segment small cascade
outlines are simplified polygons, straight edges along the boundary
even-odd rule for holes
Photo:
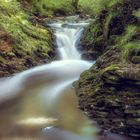
[[[61,24],[59,23],[55,23],[50,25],[53,29],[54,27],[56,37],[56,41],[58,48],[58,50],[61,60],[69,59],[73,60],[71,59],[76,59],[80,60],[80,54],[76,48],[76,44],[79,39],[81,36],[83,30],[85,26],[87,26],[88,23],[73,23],[75,24],[69,23],[64,23],[66,24],[62,23]]]
[[[67,23],[59,22],[53,23],[49,25],[54,31],[56,36],[56,42],[59,55],[61,59],[59,61],[55,61],[49,64],[45,64],[25,71],[15,75],[15,76],[0,81],[0,106],[4,106],[7,111],[1,112],[0,119],[0,139],[6,136],[7,136],[7,139],[12,139],[11,136],[16,135],[16,137],[31,137],[40,135],[40,130],[43,130],[43,134],[45,131],[45,138],[49,133],[49,140],[58,140],[55,134],[58,133],[61,139],[62,133],[63,135],[62,140],[88,140],[93,140],[93,132],[95,132],[95,128],[91,127],[89,121],[82,113],[77,107],[77,103],[74,90],[72,87],[72,83],[77,80],[82,72],[90,68],[93,63],[86,61],[81,60],[80,56],[80,52],[76,49],[77,42],[81,36],[83,30],[88,24],[88,22],[82,22],[73,22],[72,23],[66,22]],[[53,126],[57,125],[61,127],[61,129],[52,127]],[[51,133],[55,133],[54,136],[56,138],[50,138],[53,134]],[[10,102],[10,106],[6,105]],[[57,119],[57,123],[55,122]],[[51,121],[56,120],[53,122]]]

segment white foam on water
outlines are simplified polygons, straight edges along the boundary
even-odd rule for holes
[[[71,84],[75,79],[78,79],[79,75],[85,70],[89,68],[92,64],[89,62],[81,60],[80,56],[80,52],[76,49],[76,42],[80,37],[84,28],[84,27],[88,25],[88,23],[80,22],[82,23],[67,23],[64,27],[63,23],[54,23],[50,25],[55,31],[56,38],[56,42],[58,47],[58,51],[61,58],[61,60],[59,61],[55,61],[49,64],[45,64],[41,66],[38,66],[34,68],[27,70],[16,75],[3,81],[0,81],[0,86],[1,84],[0,91],[0,102],[3,102],[10,99],[11,98],[17,96],[22,90],[26,88],[25,84],[26,85],[28,85],[28,82],[33,82],[28,80],[32,77],[32,80],[38,77],[40,80],[46,78],[57,78],[58,80],[58,83],[55,84],[58,90],[59,89],[63,89],[61,88],[66,86],[63,86],[67,83]],[[56,89],[54,88],[53,87],[54,91],[51,91],[56,94]],[[60,81],[64,80],[64,82],[60,82],[59,81],[60,78]],[[59,88],[59,84],[60,83],[60,86]],[[51,95],[51,96],[55,97],[52,95]]]
[[[47,82],[48,81],[53,81],[53,79],[55,79],[52,85],[46,85],[45,89],[42,91],[40,91],[40,95],[42,96],[42,100],[45,100],[48,105],[51,103],[55,102],[59,96],[66,87],[69,86],[80,77],[80,74],[84,71],[90,68],[93,63],[87,61],[81,60],[80,53],[76,48],[77,41],[79,40],[83,31],[84,27],[88,25],[87,21],[85,24],[83,21],[80,23],[65,23],[67,24],[59,23],[54,23],[50,25],[54,30],[55,32],[56,38],[56,42],[58,49],[58,53],[61,59],[62,60],[56,61],[55,61],[49,64],[45,64],[41,66],[38,66],[15,75],[15,76],[0,81],[0,103],[4,102],[10,99],[14,98],[18,95],[20,95],[22,91],[26,89],[28,92],[28,85],[32,83],[33,83],[35,88],[39,87],[38,86],[38,82],[41,81]],[[51,127],[47,127],[49,128],[49,130],[53,129],[52,133],[56,132],[60,134],[62,137],[61,133],[62,134],[66,137],[68,137],[64,140],[90,140],[94,139],[91,137],[87,138],[89,137],[82,138],[82,137],[64,130],[55,129]],[[20,123],[37,123],[38,119],[33,119],[29,118],[29,119],[21,121]],[[41,119],[43,118],[39,119],[41,123],[49,120]],[[49,93],[51,94],[44,94],[45,92]]]

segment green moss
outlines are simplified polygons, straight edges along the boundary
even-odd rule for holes
[[[86,50],[98,53],[99,56],[108,48],[118,47],[121,52],[121,63],[125,63],[129,59],[129,55],[132,50],[139,49],[140,43],[139,41],[140,37],[139,32],[140,34],[139,18],[139,14],[140,2],[136,0],[132,2],[133,1],[127,0],[121,0],[113,1],[115,0],[110,1],[96,0],[93,7],[95,6],[94,10],[92,11],[96,16],[95,21],[89,25],[88,29],[85,31],[83,39],[83,46],[85,46],[85,50]]]
[[[94,37],[90,35],[92,34],[93,35],[97,34],[95,33],[98,32],[98,28],[96,27],[92,28],[92,26],[89,26],[87,30],[85,31],[87,32],[85,36],[84,37],[84,41],[89,44],[92,44],[94,40],[93,41]]]
[[[136,32],[140,30],[140,28],[138,26],[132,25],[128,25],[126,28],[126,29],[123,35],[118,37],[118,39],[117,43],[118,43],[120,47],[124,47],[122,46],[128,43],[132,40],[132,38],[136,33]]]
[[[139,64],[140,62],[140,56],[133,56],[132,58],[132,62],[135,64]]]
[[[139,76],[140,74],[139,70],[140,56],[140,24],[139,15],[140,1],[136,0],[119,0],[112,1],[114,0],[96,0],[94,6],[97,7],[93,10],[96,16],[95,21],[89,27],[84,36],[85,41],[84,45],[86,49],[94,52],[96,51],[101,52],[100,50],[97,50],[98,44],[103,44],[105,47],[96,62],[97,67],[93,67],[88,71],[82,74],[76,88],[76,92],[79,98],[79,102],[81,109],[85,111],[88,116],[94,120],[96,120],[100,126],[104,129],[111,129],[111,131],[120,134],[124,134],[139,139],[139,129],[137,129],[139,126],[139,109],[136,107],[140,104],[136,100],[139,95],[139,88],[140,80]],[[96,33],[101,30],[98,35]],[[111,120],[114,123],[110,123]],[[132,117],[133,119],[129,119]],[[118,118],[120,119],[113,119]]]
[[[32,6],[33,12],[36,13],[40,14],[40,16],[52,16],[54,14],[58,14],[56,13],[64,15],[74,14],[75,12],[75,10],[73,6],[72,7],[72,3],[71,0],[39,0],[41,1],[36,0],[32,0],[29,2]]]
[[[19,53],[26,54],[32,54],[32,56],[35,49],[36,51],[38,47],[42,48],[42,52],[48,56],[47,53],[54,48],[52,48],[52,36],[50,32],[45,28],[41,27],[43,26],[35,25],[31,25],[33,24],[28,21],[28,16],[25,12],[21,10],[20,3],[15,0],[11,1],[7,1],[5,0],[1,2],[0,9],[0,28],[6,31],[11,37],[13,41],[13,48],[14,52],[16,49]]]
[[[93,16],[100,14],[101,11],[107,8],[109,9],[118,3],[122,3],[123,0],[91,0],[79,0],[78,3],[78,7],[72,4],[72,0],[39,0],[41,1],[35,0],[29,0],[31,1],[27,1],[31,4],[32,10],[33,12],[41,16],[51,16],[55,14],[65,15],[69,15],[74,14],[78,11],[82,13],[83,14],[87,14]]]
[[[140,42],[128,42],[127,44],[120,46],[117,47],[121,47],[121,61],[122,63],[126,63],[128,61],[130,53],[131,52],[134,50],[139,50],[140,48]]]
[[[92,15],[96,16],[94,15],[98,16],[101,12],[102,11],[108,9],[109,9],[118,3],[120,3],[123,1],[121,0],[91,0],[93,1],[89,0],[79,0],[79,5],[81,9],[81,12],[82,10],[85,14],[86,13],[90,15]]]
[[[119,69],[119,66],[115,64],[113,64],[109,66],[103,69],[102,68],[102,72],[101,70],[100,73],[101,75],[106,72],[109,71],[111,71]]]
[[[140,18],[140,9],[139,9],[133,12],[134,17],[135,16],[139,18]]]
[[[0,62],[4,62],[5,60],[0,54]]]
[[[79,7],[81,12],[84,13],[92,15],[94,15],[93,10],[93,6],[95,1],[87,0],[79,0]]]
[[[118,37],[117,36],[116,42],[116,46],[120,48],[121,52],[121,62],[124,63],[128,60],[129,55],[131,51],[140,49],[140,42],[134,38],[133,40],[133,38],[137,33],[140,29],[138,26],[132,25],[128,25],[126,28],[126,29],[123,35]]]
[[[77,8],[76,10],[75,7],[72,3],[72,0],[39,0],[41,1],[35,0],[28,1],[31,5],[34,13],[38,13],[41,16],[51,16],[58,13],[59,14],[66,15],[75,14],[77,12]],[[94,16],[98,14],[107,7],[108,8],[112,7],[117,3],[121,3],[122,0],[104,0],[79,0],[78,2],[78,11],[82,12],[84,14],[88,14]]]
[[[104,34],[104,36],[107,40],[109,37],[110,26],[109,26],[113,17],[115,16],[111,13],[111,14],[108,15],[105,20],[104,27],[104,32],[103,30]]]
[[[99,24],[98,24],[95,22],[93,22],[86,30],[83,37],[83,44],[84,42],[85,46],[89,46],[93,44],[94,44],[95,48],[96,46],[99,47],[97,46],[102,46],[103,40],[104,40],[103,36],[103,32],[101,27],[99,22]],[[92,45],[91,48],[88,49],[92,49]]]

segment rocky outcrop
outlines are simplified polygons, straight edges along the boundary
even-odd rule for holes
[[[140,64],[127,63],[123,64],[120,63],[120,55],[121,55],[119,50],[114,48],[106,51],[103,56],[99,57],[96,64],[88,71],[87,71],[82,74],[80,79],[75,85],[80,107],[85,113],[87,115],[91,118],[96,121],[103,130],[107,130],[114,133],[121,134],[128,136],[134,137],[140,139],[140,99],[139,101],[140,95]]]
[[[107,5],[100,7],[99,6],[100,12],[100,13],[95,14],[95,18],[94,20],[86,30],[84,31],[83,36],[81,40],[81,43],[83,47],[82,51],[83,53],[83,59],[96,60],[99,56],[103,54],[105,50],[111,46],[116,45],[120,45],[118,41],[121,36],[124,36],[124,32],[125,32],[127,27],[132,25],[135,26],[139,27],[140,23],[140,21],[138,17],[134,14],[140,7],[140,1],[138,0],[130,1],[132,0],[120,0],[114,4],[110,2],[107,2],[103,1],[103,3]],[[133,39],[139,40],[139,30],[135,36],[133,36]],[[101,5],[101,1],[99,1],[100,6]],[[98,2],[98,0],[97,0],[97,4]]]
[[[97,122],[102,130],[106,130],[114,133],[132,137],[136,139],[140,139],[140,99],[139,101],[140,95],[140,42],[139,38],[140,28],[140,17],[138,13],[140,13],[140,1],[134,0],[133,2],[130,0],[123,0],[118,3],[116,3],[109,8],[107,4],[105,9],[103,8],[100,13],[96,15],[95,19],[85,31],[82,39],[83,49],[83,58],[90,60],[96,60],[96,64],[92,66],[90,70],[86,71],[80,76],[80,80],[75,83],[76,92],[78,97],[80,107],[89,117]]]
[[[30,68],[40,64],[47,63],[51,61],[56,58],[55,50],[53,42],[54,42],[54,39],[52,37],[52,41],[50,44],[51,49],[48,51],[43,48],[42,48],[41,44],[34,49],[33,50],[31,54],[30,51],[26,50],[28,51],[21,50],[17,47],[18,48],[14,47],[15,43],[14,43],[12,38],[10,38],[5,32],[5,36],[4,37],[0,37],[1,38],[0,49],[0,77],[10,76],[11,75]],[[21,48],[22,50],[22,46],[20,46]],[[48,41],[43,41],[46,42]]]
[[[35,66],[40,64],[47,63],[55,59],[56,57],[55,48],[54,41],[55,43],[55,38],[51,30],[46,27],[42,27],[43,22],[39,23],[39,20],[35,20],[40,18],[34,18],[32,15],[32,21],[29,15],[23,10],[22,10],[18,1],[2,1],[0,7],[0,77],[10,76],[11,75]]]

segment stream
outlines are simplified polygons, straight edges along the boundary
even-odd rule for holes
[[[88,21],[73,22],[59,21],[48,25],[54,30],[56,38],[57,50],[60,60],[55,61],[49,64],[45,64],[28,70],[15,75],[15,76],[5,79],[0,79],[0,139],[3,140],[34,140],[32,139],[39,140],[96,140],[96,134],[97,130],[96,125],[85,116],[78,108],[78,103],[72,83],[78,79],[80,75],[84,70],[89,69],[94,62],[83,61],[81,58],[79,53],[76,48],[78,42],[82,34],[83,29],[88,25]]]

